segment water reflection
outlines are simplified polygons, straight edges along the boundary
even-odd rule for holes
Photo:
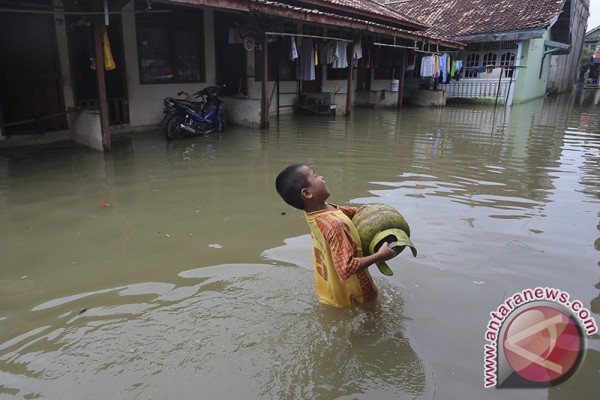
[[[160,131],[137,135],[129,142],[115,142],[110,155],[62,144],[42,148],[0,153],[0,358],[1,396],[62,398],[66,388],[76,397],[132,398],[136,397],[181,398],[202,391],[207,397],[282,398],[430,398],[487,398],[483,385],[483,332],[490,314],[508,295],[529,287],[544,286],[561,288],[599,314],[599,274],[600,132],[597,91],[583,91],[577,95],[543,99],[507,109],[451,105],[438,109],[356,110],[350,118],[320,118],[312,116],[284,116],[267,131],[230,127],[226,133],[166,143]],[[335,204],[387,203],[401,211],[411,226],[411,237],[420,250],[418,258],[399,256],[390,263],[394,277],[373,276],[382,293],[380,308],[373,314],[328,309],[316,303],[308,229],[301,212],[286,207],[274,192],[273,180],[283,166],[296,161],[308,163],[326,177]],[[593,364],[599,341],[592,337],[590,359],[572,379],[570,391],[502,391],[503,399],[587,397],[579,377],[598,376]]]
[[[332,309],[319,304],[309,293],[313,290],[312,274],[302,268],[259,265],[222,265],[184,271],[178,284],[151,282],[92,292],[50,301],[32,308],[47,324],[2,343],[0,360],[3,382],[2,393],[28,397],[43,393],[45,397],[63,398],[67,386],[69,395],[80,398],[99,393],[108,398],[165,397],[183,398],[200,389],[207,398],[330,398],[364,396],[371,398],[412,397],[422,395],[425,389],[422,365],[402,333],[402,300],[397,289],[387,285],[382,288],[382,299],[376,312]],[[381,354],[394,355],[383,360]]]

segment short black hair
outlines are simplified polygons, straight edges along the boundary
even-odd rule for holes
[[[278,193],[286,203],[297,209],[304,210],[305,206],[304,202],[301,196],[301,190],[309,186],[306,176],[299,171],[300,167],[306,166],[306,164],[296,163],[288,166],[279,173],[275,182],[276,189]]]

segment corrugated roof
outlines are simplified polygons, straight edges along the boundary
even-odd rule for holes
[[[470,35],[526,30],[538,28],[548,28],[553,19],[559,15],[566,0],[400,0],[393,3],[389,3],[388,6],[400,12],[427,22],[431,26],[431,30],[441,35],[453,38]]]

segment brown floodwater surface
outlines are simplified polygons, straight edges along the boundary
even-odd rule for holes
[[[437,109],[407,107],[401,110],[356,109],[350,118],[306,115],[284,115],[267,130],[229,127],[224,133],[167,142],[161,131],[135,134],[131,140],[114,142],[112,153],[104,154],[69,144],[1,151],[0,157],[0,399],[24,398],[123,399],[245,398],[252,399],[592,399],[600,392],[600,337],[587,337],[585,358],[576,373],[561,385],[544,389],[484,389],[484,335],[492,313],[513,293],[541,286],[561,289],[582,303],[600,324],[600,91],[588,91],[502,108],[451,105]],[[389,278],[370,268],[381,295],[375,310],[330,308],[317,302],[308,229],[302,212],[285,205],[273,189],[277,172],[292,162],[305,162],[326,178],[332,203],[356,205],[379,202],[396,207],[408,221],[418,257],[406,251],[388,263],[395,274]]]

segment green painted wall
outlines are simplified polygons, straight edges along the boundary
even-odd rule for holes
[[[550,54],[543,58],[544,50],[544,38],[540,38],[522,42],[521,58],[519,65],[526,68],[519,68],[518,77],[513,99],[513,103],[521,103],[545,96],[550,63]],[[540,68],[542,68],[541,78],[540,76]],[[545,36],[550,36],[547,32]]]

